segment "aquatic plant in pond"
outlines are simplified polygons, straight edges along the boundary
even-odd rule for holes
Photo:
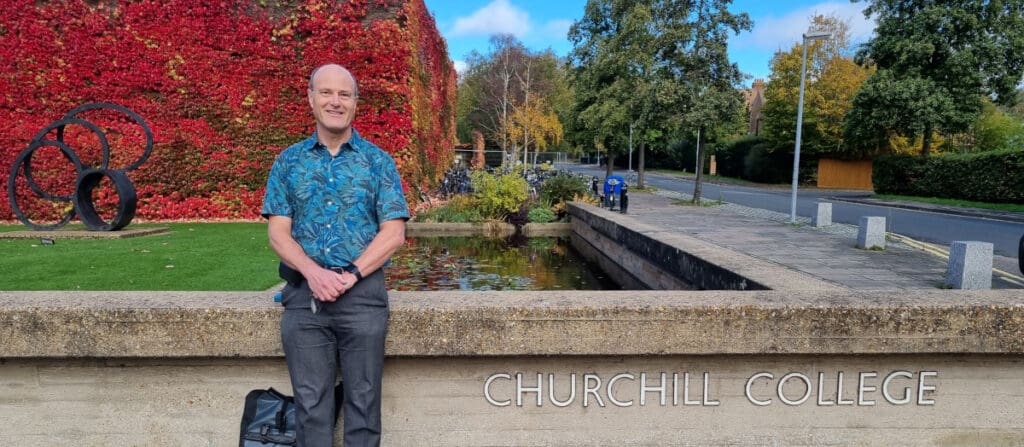
[[[568,238],[549,237],[527,238],[515,236],[509,239],[477,237],[432,237],[410,238],[393,258],[391,267],[387,269],[387,285],[394,290],[607,290],[621,288],[595,266],[588,263],[571,247]]]

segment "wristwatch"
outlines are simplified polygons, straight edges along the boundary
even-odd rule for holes
[[[341,269],[352,274],[359,280],[364,279],[358,267],[354,264],[348,264]]]

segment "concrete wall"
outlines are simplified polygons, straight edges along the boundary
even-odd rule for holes
[[[1019,398],[1024,387],[1024,297],[1015,291],[829,291],[677,291],[474,293],[471,300],[459,292],[393,292],[385,383],[385,445],[1019,445],[1024,442],[1024,404]],[[244,395],[251,389],[272,386],[290,393],[277,330],[281,310],[261,293],[0,292],[0,417],[5,423],[3,445],[17,446],[197,446],[231,446],[237,434]],[[806,402],[787,406],[777,395],[777,383],[791,373],[803,373],[814,389]],[[844,372],[842,400],[858,400],[859,387],[873,404],[817,404],[818,373],[824,373],[823,401],[838,402],[838,372]],[[515,376],[521,373],[524,387],[537,386],[536,374],[543,374],[542,405],[536,405],[536,393],[524,392],[522,406],[516,405]],[[577,397],[565,407],[556,406],[548,393],[548,374],[554,374],[556,400],[568,400],[571,374],[577,374]],[[645,392],[645,405],[640,405],[640,374],[647,374],[647,387],[659,387],[661,373],[666,373],[666,405],[660,405],[659,391]],[[582,403],[588,373],[602,382],[597,391],[606,406]],[[800,401],[806,387],[798,376],[789,376],[782,391],[789,401]],[[884,378],[896,370],[907,373],[890,381],[889,395],[899,401],[910,386],[911,403],[888,403],[882,391]],[[751,397],[773,403],[761,407],[745,396],[746,382],[762,371],[773,375],[753,378]],[[922,404],[917,403],[921,371],[926,374]],[[619,374],[610,392],[624,407],[612,403],[607,387]],[[484,395],[485,383],[491,380],[491,404]],[[709,376],[707,398],[704,392],[704,372]]]
[[[390,357],[385,367],[383,415],[384,446],[701,445],[959,445],[1014,446],[1024,444],[1024,405],[1019,400],[1024,384],[1023,356],[950,355],[864,356],[715,356],[513,357],[454,358]],[[235,446],[243,396],[251,389],[272,386],[290,394],[283,359],[202,359],[66,360],[5,361],[0,366],[0,414],[4,415],[4,446]],[[787,405],[776,395],[778,381],[794,371],[811,378],[812,395],[800,405]],[[536,405],[537,392],[522,392],[522,406],[517,405],[516,376],[522,372],[524,388],[537,386],[537,373],[542,373],[541,406]],[[784,383],[783,394],[791,403],[805,395],[805,382],[790,378]],[[577,373],[576,396],[565,407],[556,406],[549,395],[549,375],[553,374],[555,400],[570,401],[570,377]],[[640,375],[646,373],[646,386],[661,387],[660,374],[665,373],[665,405],[661,405],[661,390],[647,391],[641,406]],[[583,403],[585,373],[603,381],[596,391]],[[749,393],[766,407],[753,404],[746,394],[747,380],[761,372],[773,374],[774,379],[756,378]],[[484,395],[484,382],[496,373],[512,376],[491,381],[490,398],[507,406],[492,405]],[[911,377],[898,376],[888,384],[887,395],[899,404],[890,403],[881,390],[886,375],[905,370]],[[616,381],[611,391],[621,407],[608,399],[607,382],[618,374],[633,374]],[[924,378],[923,404],[918,403],[921,371],[937,373]],[[859,373],[877,372],[878,376],[865,378],[863,397],[859,392]],[[839,372],[844,372],[843,394],[837,394]],[[826,378],[819,398],[818,388],[819,371]],[[708,378],[707,396],[704,390],[704,372]]]

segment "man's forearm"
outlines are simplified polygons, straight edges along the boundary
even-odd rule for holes
[[[295,239],[291,235],[291,231],[290,222],[276,222],[272,216],[269,228],[269,240],[271,247],[282,261],[290,267],[298,271],[304,275],[309,276],[311,269],[319,267],[304,251]]]
[[[378,233],[364,251],[353,263],[359,268],[360,273],[365,276],[371,274],[383,265],[405,241],[405,222],[402,218],[384,222],[380,225],[380,229]]]

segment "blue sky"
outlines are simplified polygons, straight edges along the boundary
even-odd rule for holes
[[[450,56],[458,69],[471,49],[485,54],[488,50],[488,39],[491,34],[502,32],[513,34],[529,48],[536,50],[550,48],[560,56],[566,56],[572,47],[566,36],[569,26],[582,16],[586,0],[425,0],[427,7],[434,15],[439,29],[448,42]],[[732,38],[729,43],[730,58],[739,64],[740,69],[754,78],[768,78],[771,55],[780,48],[790,48],[807,28],[809,18],[816,13],[833,14],[850,21],[852,38],[855,42],[865,40],[872,32],[874,24],[860,13],[867,4],[838,0],[833,1],[793,0],[776,1],[766,0],[734,0],[731,10],[735,12],[747,12],[754,21],[753,30]]]

